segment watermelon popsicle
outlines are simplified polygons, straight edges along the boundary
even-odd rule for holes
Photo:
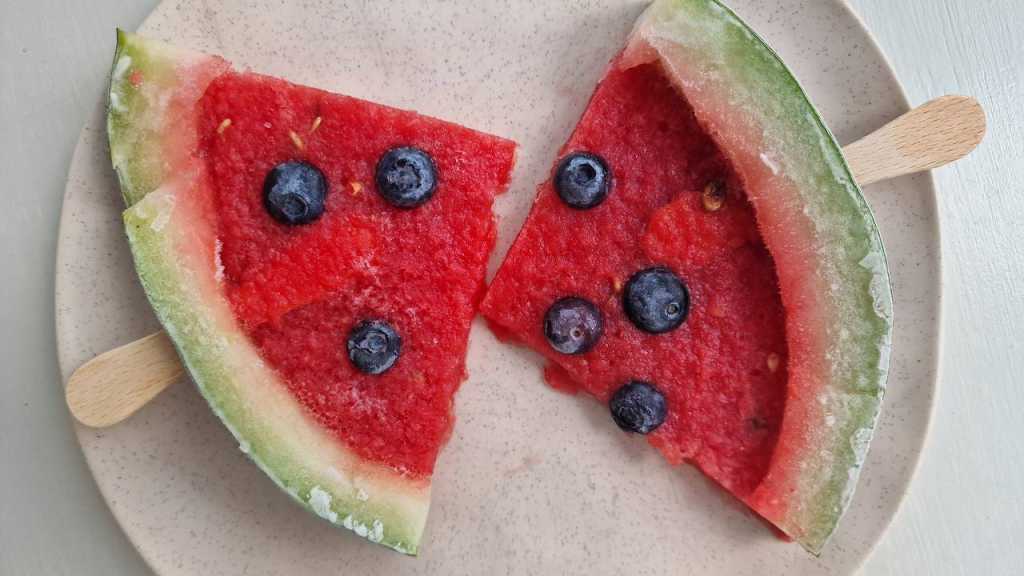
[[[453,426],[452,399],[464,377],[469,328],[483,290],[486,263],[497,232],[490,205],[508,185],[514,160],[513,142],[440,120],[255,74],[232,71],[225,60],[121,32],[112,72],[108,124],[111,155],[127,205],[123,220],[139,277],[153,308],[199,389],[242,448],[277,485],[308,510],[363,537],[408,554],[416,554],[425,525],[435,461]]]
[[[612,63],[555,164],[550,180],[540,186],[531,213],[490,287],[481,311],[498,333],[533,348],[547,358],[546,376],[557,388],[583,391],[608,405],[614,423],[628,432],[645,434],[671,463],[690,462],[810,552],[819,553],[849,504],[876,423],[884,391],[892,334],[892,299],[882,243],[874,219],[834,139],[785,65],[737,16],[716,0],[657,0],[641,16],[623,52]]]

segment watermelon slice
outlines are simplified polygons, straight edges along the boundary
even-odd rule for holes
[[[321,517],[398,551],[415,554],[424,528],[435,460],[451,429],[453,396],[462,380],[470,324],[483,293],[485,266],[496,236],[491,202],[508,184],[514,160],[514,143],[435,119],[230,68],[225,60],[119,32],[109,99],[108,129],[112,159],[128,206],[123,216],[137,270],[149,299],[203,395],[246,452],[286,493]]]
[[[641,17],[624,50],[614,61],[561,154],[550,180],[540,186],[533,209],[489,289],[481,310],[498,334],[526,344],[547,357],[546,378],[559,389],[586,392],[609,405],[616,423],[629,431],[643,433],[672,463],[690,462],[813,554],[819,553],[849,503],[875,427],[887,373],[892,323],[889,280],[879,232],[838,146],[790,72],[771,49],[732,12],[715,0],[656,0]]]

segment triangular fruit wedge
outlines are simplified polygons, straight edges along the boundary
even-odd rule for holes
[[[585,391],[608,405],[615,422],[628,431],[643,434],[674,464],[687,460],[811,552],[818,554],[849,502],[874,429],[886,378],[891,332],[891,292],[881,241],[871,214],[833,138],[784,64],[739,18],[715,0],[658,0],[643,13],[623,53],[614,60],[535,201],[527,220],[488,291],[481,310],[498,333],[526,344],[547,357],[546,377],[556,388]]]
[[[111,81],[108,123],[111,156],[128,206],[124,219],[136,267],[148,297],[203,395],[249,456],[285,491],[319,516],[397,550],[415,554],[425,525],[434,462],[451,429],[453,396],[464,377],[469,327],[483,292],[486,263],[495,240],[492,199],[507,187],[514,160],[514,143],[439,120],[250,73],[234,72],[223,59],[180,49],[120,32]]]

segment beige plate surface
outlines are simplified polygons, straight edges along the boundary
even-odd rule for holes
[[[925,439],[933,400],[940,301],[938,232],[931,177],[923,176],[876,186],[867,191],[886,241],[897,304],[895,352],[884,414],[851,510],[820,560],[776,539],[764,525],[689,467],[671,468],[641,441],[618,433],[599,404],[553,392],[540,381],[538,357],[497,343],[481,322],[473,328],[468,378],[457,398],[458,424],[438,463],[432,512],[419,559],[404,557],[330,526],[296,507],[242,455],[191,385],[176,385],[128,421],[108,430],[77,429],[80,442],[102,493],[130,539],[159,574],[641,574],[668,573],[785,574],[851,573],[885,531],[905,492]],[[491,273],[525,217],[538,184],[582,111],[607,61],[621,48],[641,2],[457,2],[425,7],[419,2],[312,2],[167,0],[144,23],[141,32],[228,56],[239,66],[445,118],[513,138],[522,146],[512,189],[497,204],[502,230]],[[134,274],[120,220],[121,202],[109,164],[100,102],[84,130],[70,169],[61,225],[57,269],[57,316],[60,360],[64,376],[92,356],[158,328]],[[843,143],[854,140],[907,108],[901,89],[867,32],[839,0],[735,0],[731,4],[784,56]]]

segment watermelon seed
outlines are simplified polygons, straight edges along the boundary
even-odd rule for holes
[[[352,189],[352,196],[359,196],[363,188],[363,184],[357,181],[351,181],[350,185]]]
[[[232,120],[229,118],[224,118],[218,126],[216,130],[218,135],[222,134],[232,124]]]
[[[296,147],[299,151],[305,151],[305,145],[302,139],[293,131],[289,130],[289,136]]]
[[[312,124],[309,132],[312,133],[316,131],[319,127],[323,119],[319,116],[317,116],[314,120]]]
[[[716,212],[721,209],[725,202],[727,197],[725,184],[719,180],[713,180],[706,185],[702,193],[702,205],[707,212]]]
[[[778,370],[781,360],[778,354],[772,353],[767,356],[766,363],[768,368],[771,373],[774,373]]]
[[[612,288],[614,293],[619,294],[622,292],[623,287],[623,283],[621,279],[617,277],[613,277],[611,282],[612,284]]]

